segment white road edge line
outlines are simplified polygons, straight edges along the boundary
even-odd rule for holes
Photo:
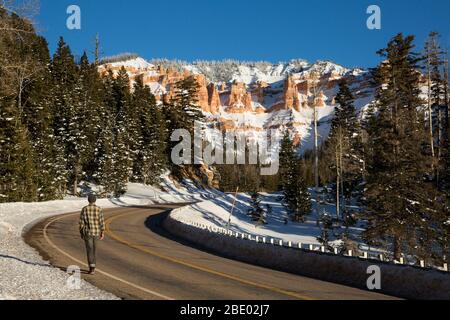
[[[135,284],[120,278],[102,270],[98,269],[96,271],[99,273],[130,286],[150,294],[166,300],[175,300],[175,299],[167,296],[148,289]],[[47,235],[47,230],[49,225],[61,219],[70,216],[78,214],[76,213],[74,214],[65,215],[57,218],[53,219],[46,224],[43,230],[43,234],[46,241],[55,249],[62,254],[68,257],[78,263],[84,266],[88,266],[85,263],[75,258],[68,253],[64,251],[57,246],[51,241]]]

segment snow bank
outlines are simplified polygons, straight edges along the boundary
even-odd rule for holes
[[[230,231],[249,234],[253,236],[267,237],[282,240],[286,242],[301,243],[306,244],[321,245],[317,238],[322,233],[316,223],[317,219],[312,215],[308,216],[305,223],[293,223],[289,221],[286,223],[287,213],[279,198],[281,194],[262,194],[261,206],[270,206],[272,212],[268,213],[267,220],[268,224],[263,226],[256,226],[246,214],[249,208],[250,198],[249,194],[238,194],[236,199],[235,206],[230,222]],[[185,222],[189,224],[199,224],[214,228],[227,228],[229,218],[232,206],[235,199],[234,195],[226,194],[222,194],[212,199],[194,204],[172,213],[171,217],[176,220]],[[356,228],[350,228],[350,233],[356,234],[363,229]],[[335,208],[326,208],[328,212],[334,212]]]
[[[351,286],[367,290],[367,281],[368,277],[367,268],[372,265],[380,266],[381,276],[381,292],[400,297],[411,299],[450,299],[450,274],[433,270],[425,270],[409,266],[388,264],[377,261],[341,256],[325,254],[318,252],[309,251],[258,243],[254,241],[244,240],[211,232],[185,224],[168,215],[164,222],[165,228],[176,236],[186,239],[202,247],[230,258],[258,265],[269,268]]]
[[[114,295],[107,293],[82,280],[81,290],[71,290],[65,285],[69,275],[59,269],[52,267],[48,261],[44,261],[34,249],[30,247],[23,241],[22,233],[39,220],[55,215],[80,211],[87,203],[85,198],[70,197],[64,200],[51,201],[39,203],[8,203],[0,204],[0,299],[117,299]],[[150,205],[156,203],[168,203],[192,201],[196,199],[193,194],[198,194],[197,199],[205,199],[209,193],[204,190],[198,190],[190,181],[186,181],[186,187],[176,186],[166,175],[161,185],[162,190],[158,188],[136,184],[129,184],[127,193],[123,197],[111,199],[98,199],[97,204],[103,208],[111,208],[119,206],[142,205]]]
[[[83,280],[79,291],[71,289],[66,285],[68,277],[66,273],[59,269],[52,267],[48,261],[44,261],[34,249],[25,244],[22,237],[22,230],[29,224],[36,220],[63,213],[77,211],[86,205],[86,200],[74,199],[70,200],[53,201],[42,203],[12,203],[0,204],[0,299],[60,299],[64,300],[79,299],[118,299],[113,295],[98,289]],[[113,203],[101,199],[98,204],[105,207],[115,207]]]

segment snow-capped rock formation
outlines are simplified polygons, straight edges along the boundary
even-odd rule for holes
[[[264,62],[251,63],[247,62],[241,63],[234,61],[184,63],[186,62],[157,61],[150,63],[139,57],[130,57],[123,60],[103,64],[98,68],[101,74],[111,71],[116,75],[123,66],[130,77],[131,86],[139,76],[152,90],[158,101],[168,101],[173,93],[173,83],[192,75],[199,84],[198,103],[208,118],[208,124],[214,128],[244,132],[249,136],[258,139],[262,134],[267,136],[270,129],[278,130],[280,137],[286,129],[290,130],[293,137],[301,146],[303,150],[312,148],[311,130],[314,106],[318,111],[320,141],[325,140],[329,132],[329,125],[334,109],[339,79],[346,78],[356,97],[355,107],[360,110],[373,101],[373,89],[369,84],[367,71],[360,69],[349,69],[329,61],[320,61],[310,64],[302,60],[294,60],[288,63],[273,64]]]

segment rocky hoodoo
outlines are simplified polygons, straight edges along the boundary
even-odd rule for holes
[[[252,96],[250,92],[247,92],[244,99],[244,104],[245,110],[249,112],[253,111],[253,105]]]
[[[297,84],[297,88],[300,94],[302,94],[306,96],[308,96],[310,95],[310,91],[312,86],[311,82],[308,80],[302,80]]]
[[[169,83],[174,83],[183,79],[183,75],[179,73],[179,72],[170,68],[167,68],[165,76],[166,74]]]
[[[223,130],[225,131],[228,130],[235,130],[236,128],[236,124],[233,120],[229,119],[220,118],[218,122],[218,127]]]
[[[228,107],[227,111],[232,113],[236,113],[253,112],[253,107],[251,92],[247,92],[247,88],[245,83],[234,81],[231,86],[231,90],[228,102]]]
[[[252,95],[257,103],[258,103],[262,105],[264,104],[265,96],[265,89],[269,87],[269,86],[270,85],[263,81],[257,81],[254,86],[252,90]]]
[[[301,142],[301,137],[297,131],[294,135],[293,140],[293,145],[297,147],[300,146]]]
[[[162,68],[158,67],[159,72],[158,77],[156,80],[152,81],[154,79],[148,79],[151,81],[147,82],[144,82],[145,85],[149,85],[150,86],[154,83],[158,83],[162,86],[165,87],[169,86],[172,87],[172,85],[179,81],[184,79],[184,76],[178,72],[174,70],[169,68],[165,70]]]
[[[293,109],[300,112],[301,102],[299,98],[299,93],[296,81],[295,80],[290,74],[285,81],[284,90],[284,109]]]
[[[331,101],[331,105],[334,106],[336,105],[336,96],[334,96]]]
[[[173,64],[153,65],[140,58],[102,64],[98,69],[101,75],[105,75],[111,71],[115,76],[123,68],[128,72],[131,86],[139,78],[150,87],[159,103],[169,103],[174,96],[175,83],[188,77],[193,77],[199,86],[197,98],[199,107],[205,112],[211,128],[249,133],[259,139],[266,130],[284,130],[288,128],[293,131],[294,144],[299,145],[304,139],[310,139],[310,135],[306,134],[311,126],[310,108],[321,107],[321,118],[331,114],[336,103],[336,95],[339,81],[343,78],[355,89],[355,98],[368,100],[373,94],[370,78],[365,71],[358,69],[350,70],[330,62],[319,62],[299,68],[297,64],[273,64],[264,69],[244,64],[236,70],[224,70],[220,63],[216,67],[212,64],[206,68],[195,64],[181,65],[174,64],[177,67],[166,67]]]
[[[325,107],[326,105],[325,100],[326,102],[327,97],[324,95],[323,91],[320,91],[314,102],[314,105],[317,107]]]
[[[118,63],[110,63],[99,66],[99,72],[104,75],[111,70],[116,75],[123,66],[130,77],[131,86],[139,77],[143,80],[144,84],[151,87],[158,101],[168,102],[173,95],[173,88],[175,83],[188,77],[194,77],[199,86],[197,98],[199,107],[205,112],[218,115],[223,100],[226,107],[225,111],[231,113],[243,113],[250,112],[258,114],[280,110],[292,110],[299,111],[303,108],[313,107],[324,107],[327,103],[327,98],[323,91],[331,90],[337,86],[338,82],[342,77],[342,72],[332,70],[326,73],[319,73],[315,71],[311,73],[293,74],[286,74],[283,86],[274,86],[261,79],[249,84],[236,80],[228,85],[224,82],[216,83],[210,83],[204,74],[194,72],[187,69],[180,71],[170,68],[165,69],[162,65],[157,66],[147,63],[144,59],[139,58],[135,60]],[[317,97],[313,98],[314,86],[318,92]],[[330,104],[334,105],[335,101],[330,97]]]
[[[260,114],[264,113],[267,111],[261,106],[257,106],[255,110],[255,113]]]
[[[208,86],[208,101],[209,105],[210,113],[215,114],[219,113],[219,108],[221,104],[219,93],[219,92],[215,84],[211,83]]]
[[[197,95],[198,104],[204,112],[211,112],[209,104],[209,97],[206,79],[207,78],[203,75],[199,74],[191,76],[195,79],[195,80],[199,86],[198,90]],[[190,77],[189,73],[185,72],[184,77]]]

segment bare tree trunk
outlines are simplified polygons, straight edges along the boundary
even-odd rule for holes
[[[317,110],[315,104],[315,100],[314,102],[314,165],[315,187],[315,192],[316,212],[317,222],[318,224],[320,219],[319,198],[319,172],[318,165],[319,167],[318,148],[318,137],[317,116]]]
[[[340,217],[340,175],[339,158],[338,149],[336,145],[335,157],[336,159],[336,214],[338,220]]]
[[[432,158],[434,159],[435,157],[434,143],[433,124],[432,114],[431,101],[431,79],[430,60],[430,56],[428,51],[427,56],[427,74],[428,82],[427,80],[428,89],[427,104],[428,108],[429,120],[429,135],[430,143]],[[432,166],[434,171],[434,161],[433,160]]]
[[[73,191],[73,195],[76,196],[77,196],[78,180],[78,166],[77,163],[74,167],[74,174]]]
[[[437,158],[440,159],[442,154],[442,130],[441,125],[442,127],[442,120],[441,122],[442,116],[442,112],[441,107],[440,105],[436,106],[438,107],[437,126],[437,140],[438,138],[437,144],[438,150],[437,154]]]
[[[312,75],[313,87],[312,85],[313,100],[313,115],[314,137],[314,170],[315,192],[315,197],[314,195],[316,205],[315,208],[317,220],[317,224],[319,224],[319,201],[318,197],[319,187],[319,176],[318,163],[319,165],[318,156],[318,126],[317,122],[318,120],[316,102],[316,78],[314,74]]]
[[[345,206],[345,199],[344,180],[344,173],[343,154],[343,145],[344,141],[343,137],[342,128],[339,129],[340,141],[339,148],[340,148],[339,152],[340,172],[340,178],[342,199],[341,203],[342,207],[341,213],[342,211],[342,217],[344,220]]]
[[[318,154],[318,123],[317,110],[315,105],[314,107],[314,154],[315,160],[314,160],[315,180],[315,185],[316,191],[318,191],[319,185],[319,172],[318,167],[319,163]]]
[[[22,102],[23,84],[23,79],[19,79],[18,97],[18,104],[19,116],[22,117]]]
[[[394,255],[395,260],[399,260],[401,257],[401,244],[400,240],[398,236],[394,236],[393,242],[394,248],[393,247]]]
[[[313,114],[314,130],[314,165],[315,187],[316,214],[318,218],[320,218],[319,201],[319,162],[318,139],[318,113],[316,103],[318,89],[317,87],[320,80],[320,76],[315,73],[311,74],[311,78],[313,82],[312,91],[313,89],[313,108],[314,116]]]
[[[436,178],[436,184],[439,188],[440,182],[440,175],[441,171],[440,167],[440,163],[442,156],[443,138],[441,125],[442,127],[442,120],[441,122],[442,112],[441,107],[438,103],[437,107],[438,109],[438,114],[437,119],[438,117],[437,124],[437,138],[438,136],[437,145],[438,149],[437,152],[437,156],[436,163],[437,161]]]
[[[98,66],[100,61],[100,41],[99,34],[97,33],[95,41],[95,54],[94,52],[95,58],[95,65]]]
[[[444,119],[443,127],[444,129],[444,137],[446,140],[445,142],[447,147],[450,147],[448,139],[449,127],[449,74],[448,55],[448,51],[446,50],[444,58],[444,96],[445,102],[443,119]]]
[[[23,119],[22,108],[22,99],[23,85],[22,78],[19,77],[18,79],[17,98],[18,117],[15,119],[16,125],[17,126],[21,123]]]

